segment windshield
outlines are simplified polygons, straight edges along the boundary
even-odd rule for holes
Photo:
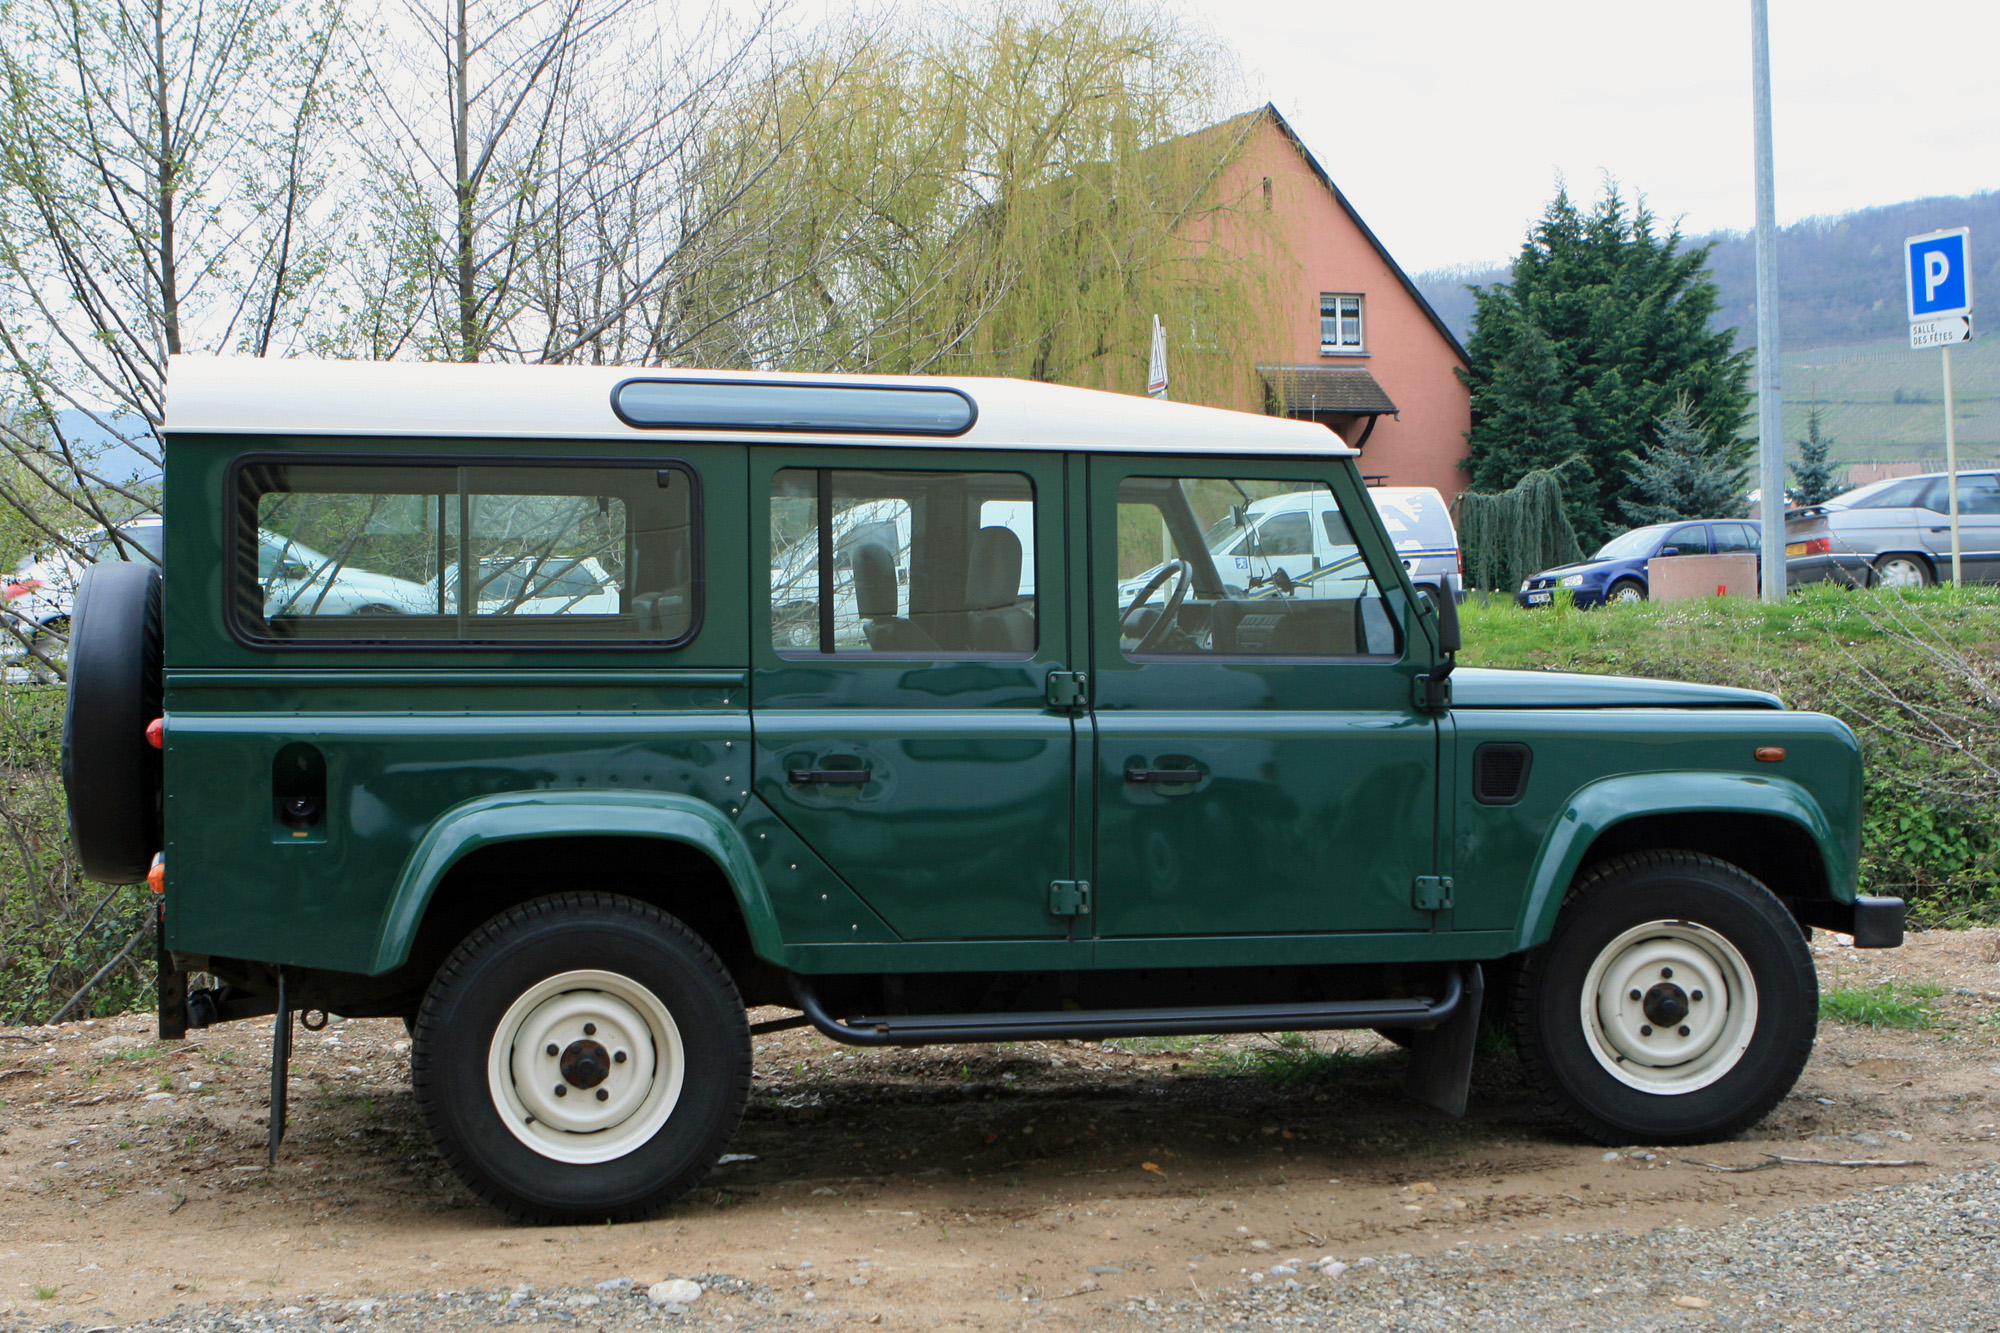
[[[1666,525],[1656,525],[1629,531],[1611,540],[1598,550],[1593,558],[1599,560],[1620,559],[1649,554]]]

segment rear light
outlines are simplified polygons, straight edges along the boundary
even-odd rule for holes
[[[147,876],[147,883],[150,889],[156,894],[163,894],[165,877],[164,860],[163,854],[156,853]]]
[[[1827,555],[1831,554],[1832,545],[1830,536],[1788,543],[1786,547],[1786,556]]]
[[[29,579],[6,584],[0,591],[0,600],[12,600],[33,593],[40,589],[42,585],[39,580]]]
[[[164,717],[154,719],[148,723],[145,729],[145,737],[151,747],[157,749],[163,749],[164,727]]]

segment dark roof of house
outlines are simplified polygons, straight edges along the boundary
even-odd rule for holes
[[[1274,105],[1268,102],[1264,107],[1248,114],[1252,117],[1267,117],[1287,139],[1382,259],[1461,362],[1469,367],[1469,357],[1463,346],[1410,278],[1382,244]]]
[[[1304,412],[1365,415],[1394,414],[1399,410],[1372,375],[1364,368],[1310,365],[1258,365],[1258,370],[1280,411],[1288,415]]]

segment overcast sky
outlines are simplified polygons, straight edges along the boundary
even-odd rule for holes
[[[1408,271],[1509,258],[1563,177],[1574,195],[1596,196],[1606,171],[1690,233],[1754,225],[1749,0],[1533,0],[1378,0],[1374,3],[1300,3],[1296,0],[1180,0],[1186,10],[1234,50],[1252,95],[1274,102],[1382,240]],[[1776,197],[1779,222],[1933,195],[2000,188],[2000,5],[1991,0],[1925,0],[1908,8],[1849,0],[1770,0]]]

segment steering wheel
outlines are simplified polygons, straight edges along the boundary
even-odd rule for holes
[[[1121,640],[1127,638],[1127,627],[1136,617],[1150,596],[1170,578],[1176,579],[1159,616],[1130,652],[1142,653],[1151,649],[1164,637],[1184,599],[1192,577],[1192,565],[1185,560],[1175,559],[1165,563],[1144,586],[1120,617],[1119,634]]]

